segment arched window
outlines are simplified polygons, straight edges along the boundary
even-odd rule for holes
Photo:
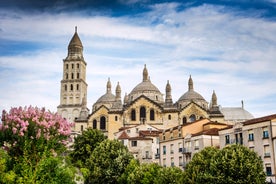
[[[150,120],[153,121],[155,120],[155,114],[153,109],[151,109],[150,112]]]
[[[73,91],[73,84],[71,84],[70,87],[71,91]]]
[[[193,113],[189,118],[190,123],[191,122],[194,122],[196,119],[196,117]]]
[[[132,121],[136,121],[136,113],[135,109],[132,109],[131,112],[131,119]]]
[[[115,116],[115,121],[118,121],[118,116]]]
[[[74,64],[72,64],[72,70],[74,68]]]
[[[65,91],[67,91],[67,85],[65,85],[64,88]]]
[[[94,118],[93,123],[93,129],[97,129],[97,122]]]
[[[184,117],[182,119],[182,124],[186,124],[187,123],[187,119],[188,118]]]
[[[171,120],[171,115],[169,114],[168,116],[168,120]]]
[[[79,73],[77,73],[77,79],[79,79]]]
[[[66,64],[66,69],[68,69],[68,64]]]
[[[103,115],[100,119],[100,129],[102,130],[106,130],[106,119]]]
[[[68,79],[68,73],[66,73],[66,79]]]
[[[79,63],[77,63],[77,68],[79,68]]]
[[[74,79],[74,74],[72,73],[71,75],[71,79]]]
[[[76,85],[76,90],[79,90],[79,84]]]
[[[146,109],[143,105],[141,108],[140,106],[140,121],[142,121],[144,123],[146,119]]]

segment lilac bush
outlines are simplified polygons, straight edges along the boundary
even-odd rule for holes
[[[26,107],[11,108],[9,112],[3,111],[2,116],[2,123],[0,123],[0,143],[3,148],[14,155],[18,155],[22,154],[27,145],[29,151],[37,152],[44,151],[44,149],[55,151],[60,148],[64,146],[70,138],[71,128],[73,124],[69,122],[56,113],[52,113],[45,110],[45,108],[40,109],[40,108],[30,106]]]

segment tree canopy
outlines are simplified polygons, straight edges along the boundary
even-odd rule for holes
[[[256,152],[252,151],[245,147],[241,145],[232,145],[226,147],[221,150],[214,148],[208,147],[199,152],[195,154],[191,161],[187,166],[185,173],[187,183],[225,183],[265,183],[265,174],[263,170],[263,166],[261,158],[257,154]]]
[[[84,167],[84,163],[85,164],[87,159],[91,157],[90,156],[94,150],[100,143],[106,139],[106,138],[103,133],[100,130],[89,128],[84,131],[83,131],[81,135],[78,136],[74,139],[73,150],[70,154],[71,159],[72,157],[72,162],[76,164],[79,167]]]

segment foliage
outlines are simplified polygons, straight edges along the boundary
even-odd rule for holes
[[[154,183],[157,184],[163,183],[170,184],[181,184],[185,183],[184,173],[180,168],[176,167],[162,167],[158,173],[158,174],[155,179]]]
[[[84,175],[85,181],[85,183],[117,183],[120,176],[124,173],[125,169],[130,162],[133,157],[131,153],[128,150],[122,143],[116,140],[111,140],[105,139],[107,140],[102,141],[94,150],[91,155],[86,164],[87,168],[90,172],[85,176]]]
[[[29,152],[35,155],[40,152],[43,152],[45,148],[52,149],[56,151],[61,150],[67,142],[71,131],[71,126],[74,125],[70,123],[57,114],[45,111],[45,108],[40,109],[36,107],[30,107],[21,108],[23,107],[15,108],[11,108],[10,112],[3,111],[2,116],[2,124],[0,124],[0,144],[8,151],[10,155],[17,157],[23,154],[23,145],[28,144],[30,149]]]
[[[68,164],[65,160],[65,157],[61,157],[60,154],[65,150],[65,146],[70,136],[72,124],[67,121],[57,114],[45,111],[44,107],[41,109],[34,107],[27,107],[12,108],[9,112],[3,111],[2,118],[2,124],[0,124],[0,143],[3,149],[0,152],[0,160],[1,164],[0,169],[0,183],[70,183],[74,183],[75,173],[75,169]]]
[[[185,172],[187,181],[189,183],[246,183],[265,183],[265,174],[263,170],[262,160],[256,153],[241,145],[233,145],[226,147],[221,150],[217,150],[209,147],[204,149],[200,152],[194,155],[192,161],[188,164]]]
[[[84,167],[84,165],[86,162],[86,161],[90,156],[94,150],[102,141],[106,139],[106,138],[103,133],[100,130],[89,128],[84,131],[83,131],[81,135],[77,136],[74,141],[73,148],[73,150],[70,156],[72,158],[72,162],[76,164],[79,167]]]
[[[131,184],[158,184],[162,183],[175,184],[179,184],[184,182],[184,172],[180,169],[176,167],[162,167],[159,165],[155,163],[150,163],[146,164],[146,163],[140,165],[138,161],[136,160],[131,160],[130,164],[127,167],[125,171],[121,176],[119,180],[119,183],[126,184],[124,183]]]

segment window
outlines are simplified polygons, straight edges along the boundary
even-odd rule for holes
[[[132,121],[136,121],[136,114],[135,109],[132,109],[131,112],[131,119]]]
[[[225,142],[226,146],[228,144],[230,144],[230,135],[225,135]]]
[[[169,114],[168,116],[168,120],[171,120],[171,115]]]
[[[195,145],[194,149],[197,150],[199,150],[199,140],[195,140],[194,145],[195,143]]]
[[[196,117],[193,113],[189,118],[190,123],[191,122],[194,122],[196,119]]]
[[[266,174],[267,176],[271,176],[272,174],[271,164],[265,164]]]
[[[179,144],[178,142],[178,148],[179,152],[182,152],[183,148],[181,141]]]
[[[263,129],[263,137],[264,139],[269,138],[269,134],[268,129],[269,128],[265,127]]]
[[[71,84],[70,87],[71,91],[73,91],[73,84]]]
[[[66,64],[66,69],[68,69],[68,64]]]
[[[153,109],[151,109],[150,112],[150,120],[153,121],[154,121],[155,118],[154,117],[155,114]]]
[[[265,145],[264,148],[264,157],[270,157],[270,154],[269,145]]]
[[[79,79],[79,73],[77,73],[77,79]]]
[[[151,158],[149,154],[149,151],[145,151],[145,157],[146,159],[150,159]]]
[[[171,130],[170,135],[170,139],[173,139],[173,132]]]
[[[79,84],[76,85],[76,90],[79,90]]]
[[[170,153],[173,154],[174,152],[173,148],[174,146],[172,143],[170,146]]]
[[[165,140],[165,133],[163,133],[163,140]]]
[[[146,119],[146,108],[142,106],[141,108],[140,106],[140,121],[144,123]]]
[[[135,140],[136,141],[131,141],[131,146],[133,147],[137,147],[137,141]]]
[[[166,153],[166,146],[163,146],[163,155],[167,154]]]
[[[67,91],[67,85],[65,85],[64,88],[65,91]]]
[[[68,79],[68,73],[66,73],[66,79]]]
[[[74,79],[74,75],[75,74],[71,73],[71,79]]]
[[[97,122],[94,118],[93,123],[93,129],[97,129]]]
[[[115,116],[115,121],[118,121],[118,116]]]
[[[178,129],[178,137],[181,137],[181,129]]]
[[[179,166],[182,166],[183,164],[183,157],[181,156],[179,156]]]
[[[83,125],[81,125],[81,133],[83,130]]]
[[[249,141],[254,141],[254,135],[253,130],[249,130],[248,133],[248,137],[249,135],[248,140]]]
[[[127,133],[130,133],[130,130],[128,128]]]
[[[163,167],[166,167],[166,158],[163,158]]]
[[[71,65],[73,70],[74,67],[74,64]]]
[[[171,157],[171,165],[173,168],[174,164],[174,157]]]
[[[77,68],[79,68],[79,63],[77,63]]]
[[[106,118],[105,117],[101,117],[100,120],[100,129],[102,130],[106,130]]]
[[[187,123],[187,119],[188,118],[184,117],[182,119],[182,124],[186,124]]]

